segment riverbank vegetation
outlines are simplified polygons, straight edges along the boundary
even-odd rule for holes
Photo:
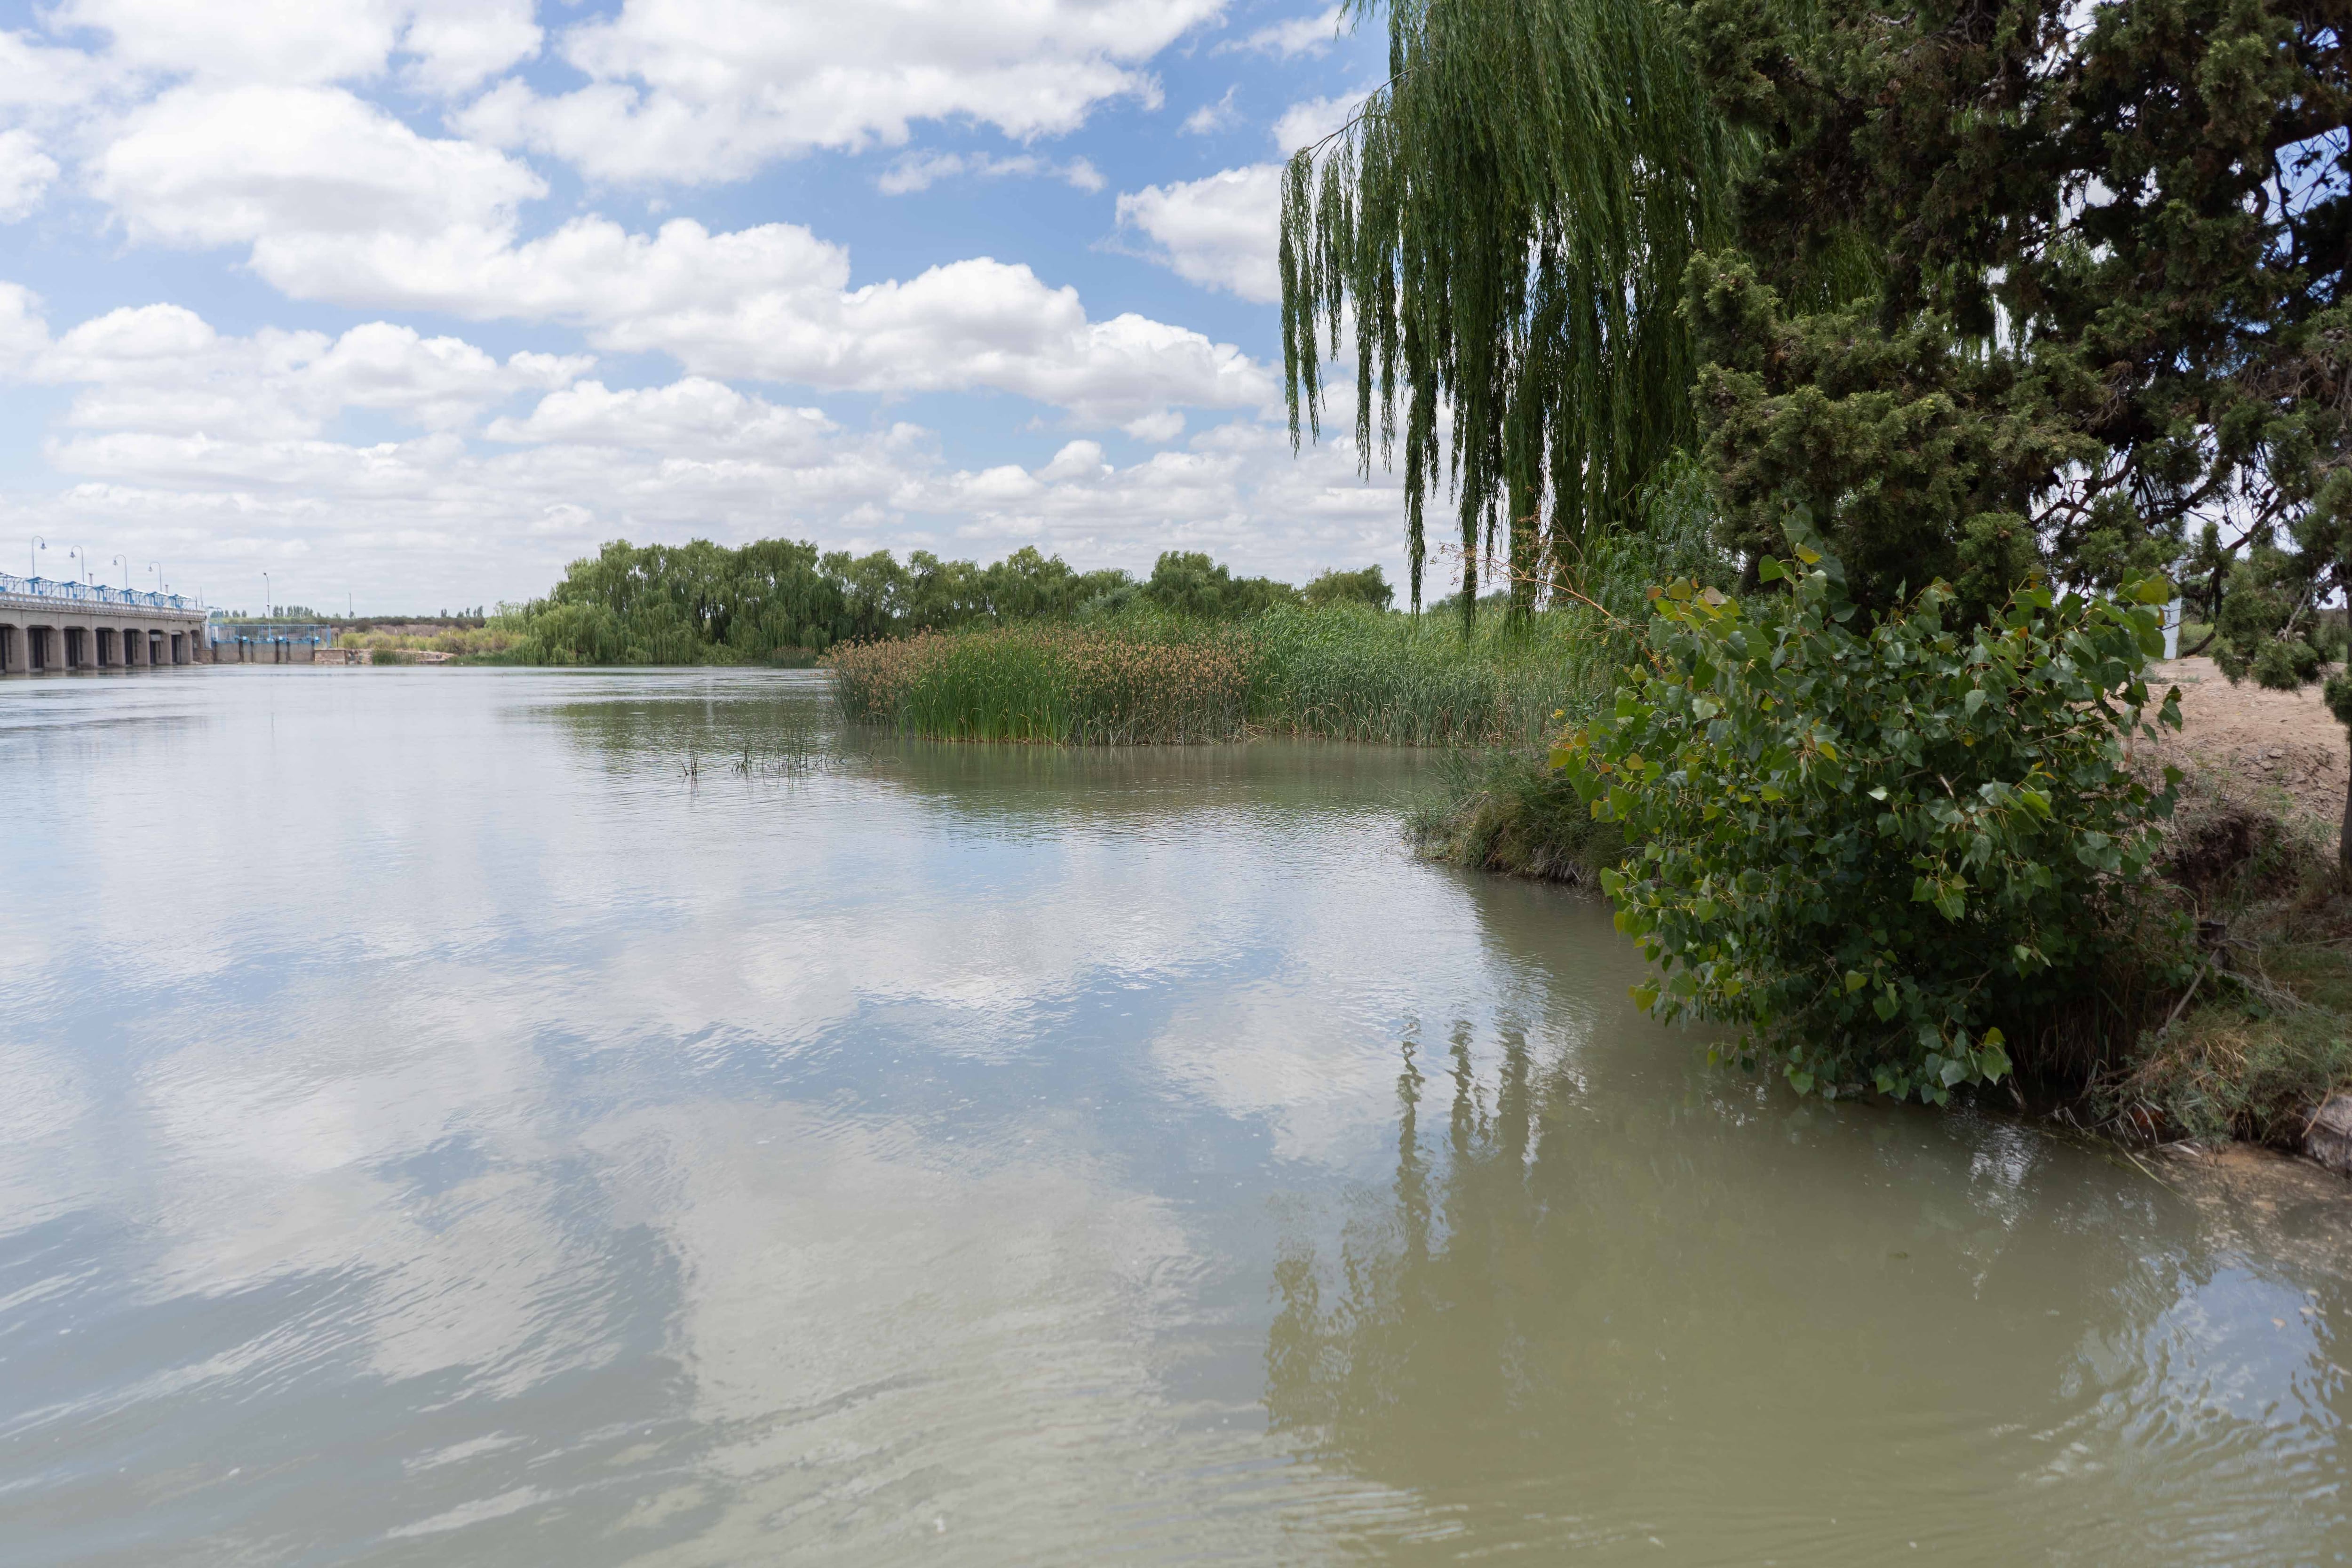
[[[769,539],[730,548],[698,539],[679,546],[607,543],[596,555],[575,562],[545,598],[502,609],[491,624],[508,641],[504,650],[517,662],[539,664],[809,664],[838,645],[1035,624],[1102,625],[1132,612],[1189,621],[1227,623],[1250,619],[1280,606],[1387,605],[1391,593],[1378,568],[1328,572],[1301,589],[1265,578],[1239,576],[1202,552],[1165,552],[1145,579],[1116,568],[1081,573],[1027,546],[992,563],[948,560],[917,550],[903,563],[888,552],[822,552],[809,542]]]
[[[1043,741],[1090,744],[1238,740],[1257,733],[1421,746],[1534,744],[1557,722],[1564,703],[1585,704],[1598,695],[1586,617],[1564,612],[1464,640],[1452,626],[1356,602],[1313,607],[1287,603],[1244,619],[1220,622],[1169,613],[1144,604],[1091,623],[1007,626],[845,645],[828,657],[844,711],[850,719],[934,739]]]
[[[1569,718],[1549,764],[1634,847],[1587,845],[1559,787],[1526,756],[1461,770],[1452,805],[1416,823],[1425,844],[1462,858],[1598,871],[1658,966],[1653,1005],[1734,1025],[1742,1051],[1810,1091],[1947,1097],[2032,1075],[2101,1090],[2154,1130],[2227,1126],[2263,1136],[2341,1081],[2347,1019],[2326,975],[2344,873],[2291,897],[2207,896],[2167,871],[2179,781],[2133,765],[2133,737],[2171,707],[2141,681],[2155,611],[2179,586],[2218,628],[2221,668],[2282,688],[2325,678],[2345,653],[2326,610],[2352,583],[2352,344],[2340,236],[2352,216],[2352,64],[2329,16],[2273,3],[2115,4],[2084,17],[2053,0],[2005,0],[1991,11],[1676,0],[1623,5],[1462,1],[1385,8],[1394,73],[1340,132],[1292,159],[1281,211],[1286,362],[1296,427],[1320,434],[1321,355],[1352,315],[1360,449],[1402,460],[1416,600],[1425,500],[1443,483],[1457,502],[1463,625],[1475,623],[1480,574],[1507,584],[1515,619],[1580,590],[1596,544],[1639,529],[1638,502],[1673,462],[1696,460],[1736,582],[1667,587],[1610,700]],[[2352,677],[2336,676],[2328,700],[2352,725]]]
[[[521,639],[521,633],[501,617],[472,626],[409,626],[397,624],[336,633],[334,647],[370,650],[376,664],[388,665],[410,661],[418,654],[438,654],[470,662],[506,662]]]

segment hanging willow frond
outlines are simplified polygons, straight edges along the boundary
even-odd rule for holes
[[[1413,608],[1422,601],[1424,501],[1444,469],[1459,506],[1465,627],[1475,618],[1482,527],[1490,544],[1498,509],[1508,521],[1514,608],[1531,605],[1541,560],[1559,582],[1571,578],[1587,538],[1629,515],[1635,493],[1663,459],[1692,440],[1695,363],[1676,303],[1689,258],[1725,231],[1730,214],[1731,139],[1708,102],[1692,57],[1662,0],[1349,0],[1356,18],[1388,10],[1391,74],[1341,132],[1291,156],[1283,182],[1279,257],[1290,429],[1321,435],[1325,355],[1338,356],[1351,313],[1356,351],[1356,437],[1362,466],[1393,466],[1402,398],[1408,563]],[[1450,441],[1440,444],[1440,407],[1451,408]]]

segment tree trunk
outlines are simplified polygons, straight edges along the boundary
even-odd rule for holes
[[[2352,777],[2348,777],[2346,802],[2339,840],[2339,868],[2348,877],[2352,877]],[[2347,727],[2347,741],[2352,741],[2352,727]]]

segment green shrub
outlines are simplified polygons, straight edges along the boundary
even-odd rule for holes
[[[1386,581],[1381,568],[1376,564],[1358,571],[1328,570],[1318,575],[1300,591],[1305,604],[1316,607],[1340,603],[1359,603],[1383,611],[1392,606],[1393,590]]]
[[[1989,624],[1957,625],[1955,594],[1940,583],[1862,627],[1837,563],[1800,548],[1805,569],[1765,560],[1760,575],[1791,587],[1743,601],[1683,581],[1654,597],[1647,668],[1629,670],[1612,709],[1564,736],[1554,755],[1601,820],[1616,822],[1644,847],[1622,873],[1604,874],[1619,919],[1662,973],[1636,994],[1664,1017],[1685,1014],[1741,1025],[1737,1054],[1778,1066],[1800,1091],[1852,1092],[1865,1086],[1941,1103],[1954,1086],[1994,1081],[2011,1071],[2004,1034],[2108,959],[2123,931],[2129,888],[2158,849],[2155,821],[2170,811],[2178,773],[2153,792],[2128,771],[2122,744],[2151,701],[2141,671],[2162,646],[2156,604],[2170,595],[2160,580],[2137,585],[2132,605],[2029,586]],[[2162,723],[2179,725],[2177,690],[2158,705]]]

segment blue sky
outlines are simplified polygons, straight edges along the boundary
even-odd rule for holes
[[[1344,443],[1292,456],[1282,419],[1272,266],[1274,173],[1286,147],[1336,125],[1385,63],[1379,27],[1341,31],[1328,6],[1263,0],[624,0],[582,6],[519,0],[72,0],[9,13],[0,58],[0,570],[25,572],[35,536],[44,575],[124,574],[252,608],[266,569],[281,601],[388,611],[525,598],[604,539],[809,537],[828,547],[991,556],[1030,543],[1079,564],[1146,567],[1162,548],[1194,548],[1286,577],[1399,558],[1399,500],[1387,475],[1364,483]]]

